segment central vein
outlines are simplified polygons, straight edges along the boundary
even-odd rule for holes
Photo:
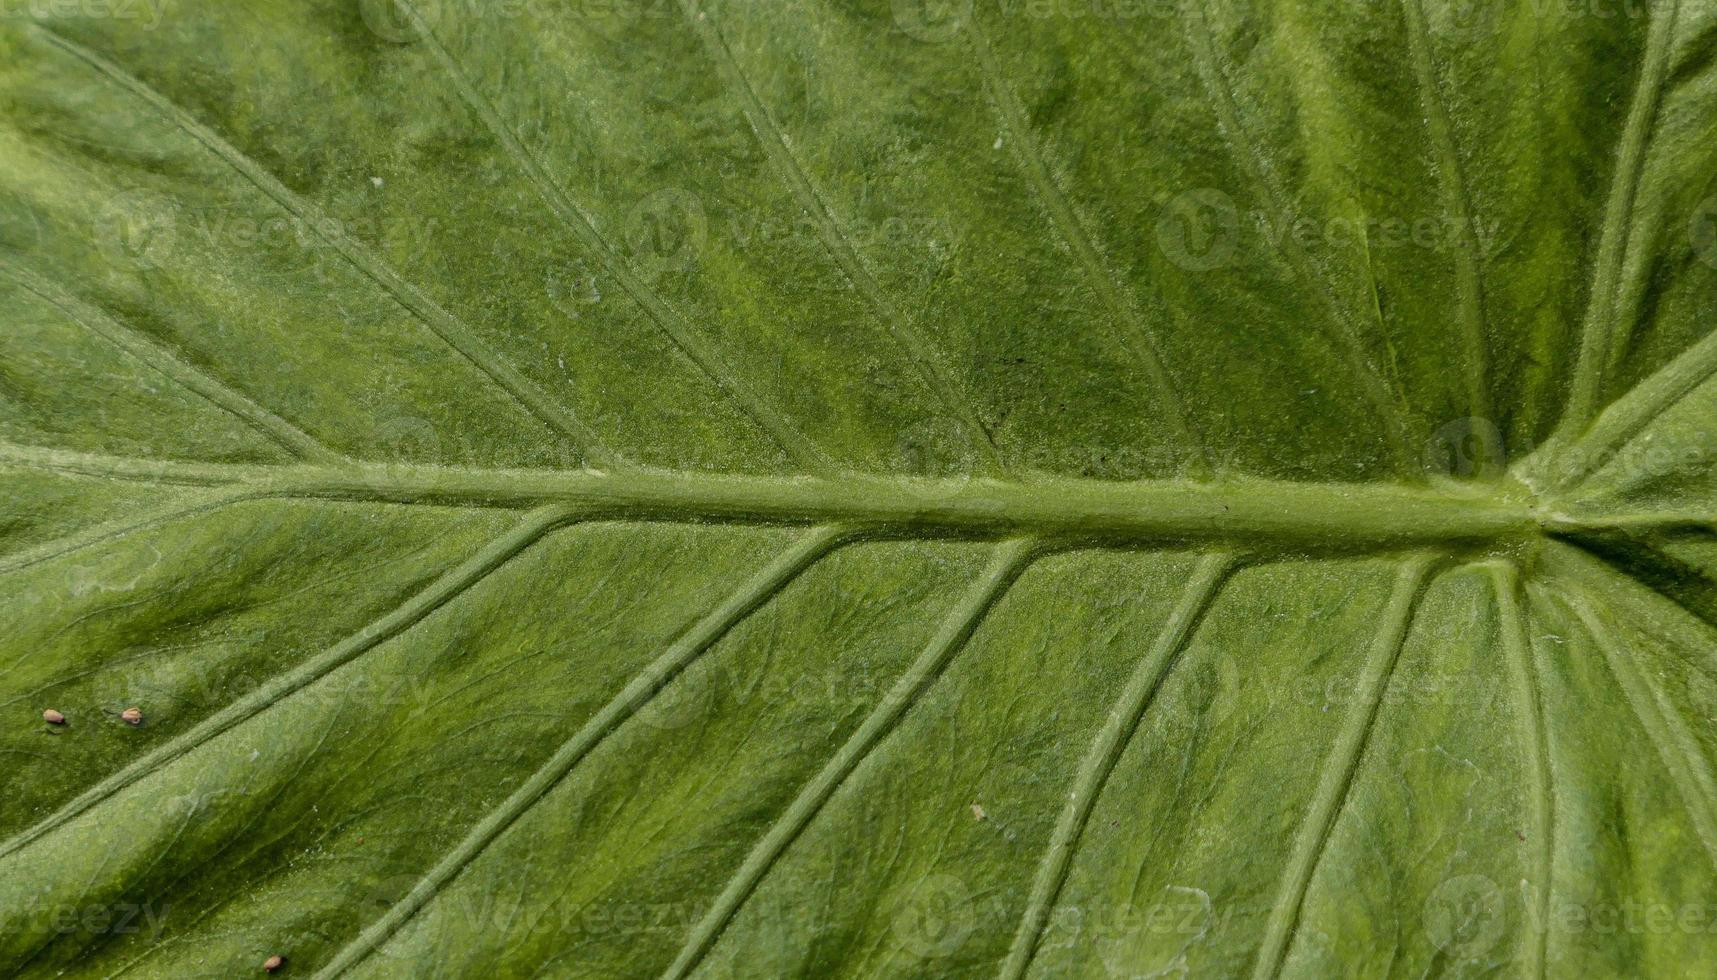
[[[1333,548],[1382,548],[1434,543],[1494,541],[1538,533],[1542,523],[1529,498],[1494,487],[1316,483],[1237,478],[1209,482],[1115,481],[1052,477],[1018,481],[855,474],[843,477],[743,476],[674,471],[509,470],[356,463],[289,465],[194,464],[0,446],[0,462],[113,479],[169,484],[229,487],[249,495],[496,507],[575,506],[596,518],[870,526],[927,535],[991,536],[1024,533],[1114,542],[1223,539]]]

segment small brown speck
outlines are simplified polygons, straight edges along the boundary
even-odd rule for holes
[[[987,814],[983,807],[977,803],[973,803],[970,808],[975,820],[983,821],[987,818]]]
[[[66,717],[59,711],[52,709],[47,709],[42,712],[42,716],[45,722],[54,725],[62,725],[66,723]]]
[[[272,955],[263,964],[264,972],[273,973],[279,970],[284,964],[284,958],[279,955]]]
[[[143,715],[140,709],[134,707],[130,707],[121,712],[120,716],[124,721],[133,726],[141,725],[143,721]]]

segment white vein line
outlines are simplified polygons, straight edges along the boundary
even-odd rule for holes
[[[45,42],[73,56],[152,107],[302,222],[338,253],[545,425],[578,441],[580,449],[593,462],[613,466],[625,460],[603,444],[595,432],[511,366],[464,324],[354,239],[340,231],[343,226],[313,204],[295,194],[258,163],[245,155],[164,95],[100,55],[38,24],[30,25]]]
[[[1019,980],[1028,968],[1069,871],[1076,847],[1101,791],[1162,682],[1235,565],[1235,556],[1218,552],[1202,558],[1182,594],[1181,600],[1159,633],[1146,657],[1139,663],[1084,756],[1077,772],[1074,788],[1059,817],[1041,861],[1007,959],[998,975],[1005,980]]]
[[[398,0],[401,9],[415,24],[416,31],[458,94],[471,108],[535,188],[552,214],[585,246],[676,347],[798,463],[821,473],[838,468],[822,449],[764,397],[756,392],[684,318],[626,266],[592,221],[551,176],[500,115],[493,103],[476,88],[452,55],[409,0]]]
[[[1458,317],[1466,350],[1469,414],[1478,419],[1495,420],[1489,385],[1490,374],[1484,291],[1479,263],[1479,246],[1471,192],[1462,167],[1451,117],[1440,88],[1433,61],[1423,0],[1401,0],[1411,57],[1435,157],[1439,189],[1449,216],[1455,222],[1460,239],[1455,258]]]
[[[1284,869],[1253,973],[1254,980],[1277,976],[1299,925],[1304,899],[1348,795],[1371,730],[1410,627],[1413,615],[1437,558],[1421,554],[1402,562],[1388,604],[1379,620],[1352,710],[1348,713],[1325,760],[1316,793],[1299,828],[1288,863]]]
[[[1682,801],[1713,867],[1717,870],[1717,779],[1681,715],[1669,704],[1660,686],[1627,654],[1623,652],[1597,615],[1596,608],[1608,608],[1604,600],[1581,584],[1570,582],[1555,590],[1561,599],[1572,609],[1600,649],[1641,727],[1653,744]]]
[[[1713,331],[1692,347],[1642,381],[1603,411],[1584,435],[1557,454],[1552,490],[1571,490],[1611,460],[1613,453],[1717,374],[1717,331]]]
[[[1668,530],[1701,529],[1717,530],[1717,503],[1707,511],[1678,510],[1619,511],[1598,516],[1558,513],[1552,508],[1547,508],[1542,519],[1544,529],[1551,533],[1612,529],[1661,529]]]
[[[203,744],[282,701],[378,645],[402,633],[470,589],[553,530],[577,520],[578,510],[552,505],[531,512],[515,528],[491,542],[394,609],[316,657],[274,678],[176,737],[113,773],[40,821],[0,844],[0,859],[9,856]]]
[[[1627,254],[1639,187],[1668,69],[1669,53],[1679,10],[1678,0],[1657,3],[1638,80],[1631,102],[1607,202],[1577,363],[1568,403],[1558,432],[1566,438],[1584,428],[1598,409],[1604,375],[1611,351],[1625,325],[1614,322],[1620,285],[1617,281]]]
[[[681,0],[681,8],[730,90],[740,98],[744,114],[763,150],[790,188],[801,207],[811,216],[823,245],[870,305],[892,337],[903,347],[928,387],[969,431],[974,447],[998,469],[1003,468],[991,433],[952,376],[940,352],[893,303],[847,235],[832,210],[795,155],[755,91],[700,0]]]
[[[1568,600],[1604,654],[1611,671],[1622,687],[1635,714],[1656,748],[1663,764],[1674,782],[1714,868],[1717,863],[1717,785],[1684,721],[1664,701],[1662,692],[1617,645],[1598,619],[1592,605],[1600,601],[1586,593]]]
[[[836,527],[820,527],[808,533],[737,589],[728,599],[697,622],[589,720],[501,804],[490,812],[404,896],[335,955],[316,976],[331,978],[350,971],[382,945],[548,793],[601,742],[736,625],[776,595],[805,570],[851,537],[851,531]]]
[[[191,504],[179,501],[140,515],[113,520],[66,534],[0,558],[0,575],[18,571],[105,542],[119,539],[135,533],[190,517],[219,510],[241,502],[270,498],[277,495],[266,491],[245,490],[223,494],[214,498]]]
[[[1215,112],[1221,132],[1258,202],[1283,217],[1292,215],[1284,188],[1267,158],[1260,152],[1240,118],[1239,108],[1220,63],[1203,6],[1204,0],[1184,0],[1189,48],[1201,83]],[[1410,471],[1413,459],[1405,421],[1393,390],[1368,355],[1362,330],[1336,295],[1328,277],[1292,234],[1283,236],[1281,248],[1289,265],[1315,296],[1323,302],[1335,332],[1332,340],[1349,362],[1370,401],[1381,416],[1399,463]]]
[[[1650,621],[1660,629],[1685,653],[1701,656],[1704,669],[1717,672],[1717,628],[1655,589],[1625,574],[1581,548],[1561,541],[1553,541],[1541,552],[1540,563],[1550,572],[1572,578],[1580,582],[1590,594],[1603,595],[1611,603],[1626,604],[1636,619]]]
[[[1147,324],[1135,297],[1121,285],[1051,172],[1034,135],[1027,114],[1006,79],[989,41],[975,17],[968,18],[965,28],[1012,156],[1030,181],[1038,201],[1118,326],[1134,358],[1142,365],[1175,433],[1196,453],[1207,471],[1212,464],[1208,451],[1189,423],[1183,399],[1164,365],[1157,331]]]
[[[1016,539],[997,546],[989,566],[942,623],[935,637],[826,765],[812,778],[752,849],[691,932],[664,977],[682,978],[692,971],[714,945],[724,929],[778,859],[820,811],[824,804],[941,674],[1037,551],[1037,544],[1029,539]]]
[[[1517,732],[1526,778],[1525,794],[1528,804],[1527,830],[1532,851],[1526,884],[1530,894],[1525,897],[1533,910],[1528,920],[1529,934],[1521,970],[1528,979],[1545,977],[1550,913],[1553,892],[1554,824],[1554,790],[1539,686],[1533,663],[1533,654],[1520,601],[1519,569],[1511,562],[1494,566],[1490,569],[1511,686],[1514,694]]]
[[[0,274],[14,279],[22,288],[50,304],[74,322],[189,391],[258,430],[299,459],[320,462],[334,462],[343,458],[313,437],[226,384],[177,357],[171,351],[94,307],[18,265],[0,258]]]

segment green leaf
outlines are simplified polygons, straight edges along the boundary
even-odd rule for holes
[[[234,976],[264,969],[325,976],[1710,976],[1717,966],[1717,7],[1703,1],[887,0],[74,1],[0,4],[0,962],[5,976]]]

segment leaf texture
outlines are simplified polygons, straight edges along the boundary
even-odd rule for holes
[[[311,976],[1701,976],[1717,968],[1717,313],[1717,8],[1706,2],[1073,3],[1062,0],[633,0],[209,2],[0,4],[0,859],[0,973],[10,976],[235,976],[265,967]]]

